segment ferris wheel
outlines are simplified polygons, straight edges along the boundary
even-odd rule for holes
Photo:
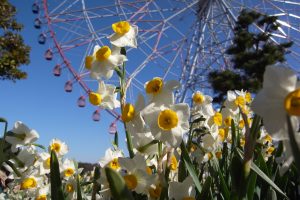
[[[108,36],[112,33],[111,24],[122,20],[126,20],[139,27],[138,40],[138,49],[127,49],[127,56],[129,60],[126,64],[127,81],[130,85],[127,97],[133,101],[137,94],[144,91],[144,83],[157,75],[167,80],[174,79],[180,81],[181,87],[176,93],[176,97],[179,102],[185,101],[189,94],[196,90],[204,90],[209,88],[207,74],[214,69],[223,69],[230,68],[230,57],[224,52],[232,44],[233,32],[237,18],[241,10],[246,9],[254,10],[262,13],[278,17],[278,22],[281,26],[276,34],[271,37],[274,43],[294,41],[291,52],[287,57],[287,63],[299,73],[300,55],[300,0],[114,0],[103,0],[99,1],[93,0],[36,0],[32,7],[32,11],[37,15],[33,25],[41,31],[37,41],[41,44],[45,44],[49,47],[45,53],[45,59],[55,61],[53,72],[56,77],[66,73],[68,78],[65,85],[65,92],[71,92],[74,84],[78,84],[80,88],[78,102],[78,106],[85,107],[85,99],[89,92],[96,88],[96,81],[91,80],[88,72],[84,66],[85,57],[91,54],[95,45],[103,46],[109,44]],[[114,111],[107,111],[118,119],[118,113]],[[98,120],[99,109],[94,114],[94,120]],[[116,75],[110,82],[118,81]],[[256,31],[263,31],[258,26]]]

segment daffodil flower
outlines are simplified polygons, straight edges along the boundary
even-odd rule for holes
[[[208,95],[204,95],[202,92],[198,91],[197,91],[192,94],[193,104],[192,115],[194,119],[202,116],[205,118],[207,118],[214,115],[214,111],[212,105],[212,97]]]
[[[299,82],[297,82],[297,76],[292,70],[287,68],[284,66],[267,66],[264,76],[263,87],[261,91],[257,94],[252,103],[252,107],[253,111],[262,117],[266,131],[270,134],[273,139],[278,140],[283,140],[284,148],[284,155],[283,159],[284,161],[280,169],[280,174],[285,173],[294,159],[289,139],[288,133],[287,120],[287,116],[291,117],[290,118],[293,130],[296,131],[299,127],[300,105],[300,89]],[[295,140],[299,147],[300,144],[300,136],[297,134],[295,134]]]
[[[37,189],[36,194],[35,200],[46,200],[48,199],[50,186],[48,183],[47,185],[45,185]]]
[[[85,62],[85,66],[89,71],[90,69],[90,74],[91,78],[99,80],[104,78],[105,79],[109,79],[112,77],[114,70],[116,66],[121,66],[127,59],[125,55],[121,55],[120,52],[120,48],[114,46],[111,48],[107,46],[99,47],[101,46],[95,45],[93,55],[87,56]]]
[[[102,174],[99,180],[99,182],[101,185],[102,191],[100,191],[102,197],[103,195],[104,197],[104,199],[110,199],[111,196],[109,188],[109,184],[106,177],[105,172],[105,167],[109,167],[114,170],[116,171],[120,171],[121,169],[121,167],[119,161],[120,158],[123,157],[123,153],[118,149],[114,149],[108,148],[105,152],[105,156],[103,157],[99,160],[99,164],[101,168],[101,172],[100,173]]]
[[[114,109],[120,107],[120,103],[117,99],[117,93],[115,92],[116,88],[116,85],[106,84],[102,81],[100,81],[99,84],[97,92],[90,92],[89,96],[89,100],[91,104],[98,106],[104,109]]]
[[[52,139],[50,142],[48,149],[50,153],[53,150],[56,154],[58,157],[62,157],[64,155],[68,152],[68,146],[63,142],[58,139]]]
[[[67,194],[68,199],[75,199],[77,195],[76,196],[77,188],[77,183],[75,179],[76,178],[71,177],[73,178],[68,179],[68,181],[66,183],[64,189],[65,187],[65,191]]]
[[[75,165],[74,161],[69,159],[65,159],[60,168],[61,173],[62,177],[66,178],[67,179],[73,177],[73,176],[76,172]]]
[[[138,27],[135,25],[131,25],[129,22],[125,21],[122,21],[112,24],[112,28],[115,33],[111,35],[108,37],[110,40],[111,44],[112,44],[118,47],[127,47],[125,46],[136,48],[137,46],[137,40],[136,38],[138,34]]]
[[[227,98],[224,103],[224,106],[232,112],[232,114],[236,115],[239,111],[239,109],[240,107],[243,111],[245,108],[246,104],[251,102],[251,94],[242,90],[240,91],[236,90],[234,91],[228,91],[227,94]]]
[[[189,129],[189,124],[188,117],[189,119],[190,110],[188,104],[180,103],[181,104],[176,104],[165,107],[167,106],[154,107],[150,106],[150,107],[144,109],[143,114],[145,121],[145,123],[149,125],[152,134],[154,138],[166,143],[168,145],[175,147],[179,146],[182,140],[183,136]]]
[[[152,105],[157,107],[163,105],[170,105],[175,103],[175,101],[173,91],[178,88],[179,88],[180,85],[178,81],[172,80],[165,82],[164,82],[162,78],[158,77],[156,77],[151,80],[145,83],[145,85],[144,85],[146,93],[149,99],[149,103],[147,104],[152,104]]]
[[[168,195],[170,199],[179,200],[195,200],[195,198],[196,192],[194,187],[194,183],[191,177],[189,176],[182,182],[170,182],[169,184]]]
[[[39,154],[39,160],[38,158],[36,166],[38,166],[40,175],[44,175],[50,173],[50,154],[46,152],[43,152]]]
[[[217,138],[215,138],[210,134],[205,134],[202,138],[201,136],[202,143],[201,141],[201,145],[206,152],[211,152],[215,150],[216,148],[216,146]]]
[[[39,176],[37,170],[28,170],[22,174],[22,176],[19,181],[20,181],[20,190],[27,191],[25,192],[31,196],[34,196],[36,190],[42,186],[43,182],[43,177]]]
[[[17,158],[17,160],[23,164],[25,168],[31,167],[34,163],[36,159],[37,153],[37,151],[33,148],[24,148],[18,153]]]
[[[154,183],[155,178],[152,174],[147,171],[147,167],[146,162],[143,156],[139,154],[136,154],[132,159],[128,158],[119,158],[119,161],[122,168],[126,170],[126,174],[123,177],[128,188],[131,190],[141,194],[147,194],[151,184]]]
[[[13,128],[10,132],[14,133],[12,134],[10,134],[5,137],[5,140],[12,145],[11,148],[12,152],[17,152],[19,147],[20,147],[31,144],[36,141],[39,137],[38,133],[34,130],[33,129],[29,129],[26,125],[19,121],[16,121]]]
[[[267,132],[275,139],[288,139],[287,128],[287,122],[286,117],[288,114],[291,118],[293,128],[296,130],[299,128],[300,104],[300,87],[297,86],[297,76],[292,70],[287,68],[284,66],[267,66],[264,76],[263,87],[261,91],[257,94],[252,103],[252,108],[254,112],[262,117]]]
[[[105,155],[104,157],[100,159],[99,163],[101,168],[103,168],[107,166],[115,170],[119,170],[121,169],[120,167],[119,160],[118,162],[119,157],[123,157],[123,153],[119,150],[117,149],[113,150],[109,148],[109,149],[106,150]]]
[[[227,128],[231,127],[232,120],[236,121],[235,120],[235,116],[237,115],[233,115],[231,111],[226,107],[224,108],[223,108],[221,112],[222,114],[222,120],[223,120],[222,124],[222,128]]]
[[[132,137],[132,143],[135,151],[140,153],[143,154],[151,156],[157,155],[158,151],[157,145],[154,144],[149,146],[148,144],[150,144],[155,139],[151,133],[152,132],[144,132],[146,133],[142,133],[134,134]]]
[[[214,125],[219,127],[223,125],[223,117],[222,113],[218,112],[215,112],[214,115],[209,118],[208,117],[207,124],[210,128],[211,127],[214,126]]]
[[[140,94],[135,104],[136,105],[133,105],[129,103],[125,104],[124,108],[122,110],[122,119],[125,124],[126,122],[126,126],[128,132],[133,136],[139,135],[143,135],[148,132],[145,127],[145,123],[142,117],[141,112],[145,107],[145,101],[143,95]]]

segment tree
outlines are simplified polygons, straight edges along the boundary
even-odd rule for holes
[[[27,76],[26,72],[20,71],[19,67],[24,64],[28,65],[30,61],[29,56],[30,51],[30,47],[24,44],[23,37],[18,33],[23,29],[23,25],[17,22],[15,18],[16,12],[16,8],[12,5],[6,0],[0,0],[0,26],[1,30],[0,41],[0,80],[11,80],[13,81],[21,79],[25,79]]]
[[[238,18],[234,32],[233,44],[227,49],[226,53],[231,55],[231,61],[234,65],[232,70],[227,69],[223,71],[214,70],[209,75],[209,81],[215,92],[218,96],[214,99],[218,102],[222,101],[228,90],[238,90],[245,89],[251,92],[257,92],[262,86],[263,76],[266,66],[285,61],[284,55],[288,53],[287,49],[292,46],[292,42],[276,44],[272,39],[272,34],[276,32],[280,26],[277,21],[277,17],[273,16],[268,16],[254,11],[242,10]],[[258,28],[263,31],[258,31]]]

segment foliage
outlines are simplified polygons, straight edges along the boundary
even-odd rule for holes
[[[233,69],[228,69],[221,71],[216,70],[211,72],[209,75],[209,80],[214,90],[219,96],[215,99],[219,102],[222,101],[227,91],[236,89],[238,90],[245,89],[251,92],[257,92],[262,86],[263,76],[266,66],[285,61],[284,55],[288,53],[287,49],[292,46],[292,42],[282,43],[275,42],[272,37],[272,34],[276,32],[280,26],[276,16],[268,16],[254,11],[242,10],[238,18],[234,32],[233,44],[227,49],[226,53],[232,57]]]
[[[21,79],[25,79],[27,76],[26,72],[20,71],[19,67],[24,64],[28,65],[30,61],[29,59],[30,47],[25,44],[21,35],[19,34],[23,27],[23,25],[17,22],[15,18],[16,12],[16,8],[6,0],[0,0],[0,26],[1,30],[0,41],[0,80],[11,80],[13,81]]]

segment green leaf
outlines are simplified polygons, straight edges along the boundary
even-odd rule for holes
[[[213,165],[218,174],[218,178],[220,179],[220,183],[221,191],[223,192],[222,195],[223,193],[225,200],[230,199],[230,193],[227,185],[224,178],[223,173],[220,168],[217,160],[214,154],[213,155],[213,160],[212,158]]]
[[[120,53],[121,55],[125,55],[126,57],[126,48],[125,47],[121,47]]]
[[[183,182],[186,177],[187,177],[187,174],[185,165],[183,161],[183,157],[182,153],[180,159],[181,161],[179,162],[178,173],[178,180],[179,182]]]
[[[196,172],[192,163],[189,156],[186,148],[183,142],[181,144],[182,156],[184,163],[195,184],[196,187],[199,192],[200,194],[202,189],[202,188]]]
[[[191,123],[196,123],[201,122],[207,120],[205,118],[201,117],[196,119]]]
[[[39,144],[32,143],[31,145],[38,147],[46,151],[48,149],[44,146]]]
[[[64,200],[65,198],[63,194],[62,186],[62,182],[60,176],[59,163],[56,154],[54,150],[51,151],[50,164],[50,172],[51,190],[51,198],[54,199]]]
[[[217,172],[218,170],[218,172],[221,184],[221,189],[223,192],[225,200],[226,199],[230,199],[230,193],[228,189],[228,187],[226,183],[222,172],[219,166]]]
[[[261,153],[259,153],[258,156],[259,166],[262,171],[269,177],[271,178],[271,175],[266,163]]]
[[[108,167],[106,167],[105,170],[106,176],[110,187],[111,193],[114,199],[131,200],[133,200],[133,197],[131,193],[127,187],[123,178],[119,173],[112,169]]]
[[[0,118],[0,123],[4,123],[5,124],[3,137],[1,138],[0,143],[0,166],[2,166],[2,163],[6,161],[7,160],[8,160],[5,155],[4,150],[5,142],[5,138],[7,130],[7,128],[8,124],[6,119],[1,117]]]
[[[116,131],[114,135],[114,146],[115,144],[118,148],[119,143],[118,140],[118,132]]]
[[[251,165],[251,169],[264,180],[269,184],[278,192],[286,198],[287,198],[287,197],[283,191],[267,176],[264,172],[259,169],[257,165],[255,165],[252,161]]]
[[[234,121],[235,120],[231,119],[231,126],[232,140],[233,148],[231,148],[231,151],[233,151],[235,147],[237,147],[239,143],[239,141],[237,141],[237,137],[236,130],[235,126]]]
[[[10,161],[7,161],[6,164],[8,165],[13,169],[14,173],[17,173],[15,174],[19,177],[23,176],[22,175],[17,168],[18,167],[14,167],[16,166]]]
[[[0,123],[7,123],[7,120],[4,118],[0,117]]]
[[[251,172],[248,178],[247,187],[247,198],[248,200],[252,200],[254,196],[255,188],[256,186],[257,174],[253,172]]]
[[[275,156],[276,158],[281,156],[283,152],[283,142],[281,141],[279,141],[278,147],[276,149]]]
[[[238,195],[236,194],[241,194],[244,189],[244,188],[241,187],[245,187],[243,183],[244,180],[243,179],[242,173],[243,165],[241,161],[237,156],[238,155],[234,155],[234,156],[231,161],[230,171],[231,175],[232,186],[231,191],[231,197],[233,194]]]
[[[251,162],[251,166],[250,166],[253,171],[258,175],[265,181],[270,185],[278,192],[286,198],[288,197],[285,194],[273,181],[260,169],[259,168],[255,163]],[[239,148],[237,152],[239,153],[241,160],[243,156],[243,153]]]
[[[140,147],[137,149],[138,151],[143,153],[144,151],[145,153],[145,149],[146,150],[151,146],[158,143],[160,141],[156,140],[152,140],[152,141],[145,145]]]
[[[253,122],[252,120],[252,125],[250,129],[250,135],[253,141],[256,141],[260,128],[261,117],[257,116],[259,115],[254,115]],[[247,123],[246,121],[245,123]]]
[[[161,194],[159,200],[168,200],[168,187],[166,184],[162,189]]]
[[[80,185],[79,176],[77,173],[76,177],[77,187],[77,200],[82,200],[81,186]]]
[[[277,196],[275,191],[274,191],[271,187],[269,191],[268,189],[268,194],[267,199],[270,200],[277,200]]]
[[[4,141],[5,143],[4,138],[0,138],[0,166],[2,166],[2,164],[5,160],[5,156],[4,152],[3,148],[4,150]]]
[[[165,172],[163,180],[161,186],[162,184],[162,190],[159,200],[166,200],[170,199],[168,197],[168,190],[169,186],[168,183],[168,179],[170,172],[170,168],[166,165],[164,172],[165,170]]]
[[[96,195],[101,188],[101,187],[97,181],[100,177],[100,167],[98,166],[96,166],[94,170],[93,184],[92,199],[92,200],[96,200]]]
[[[208,199],[209,194],[212,181],[212,179],[209,175],[206,179],[205,183],[204,184],[201,192],[198,199]]]
[[[80,185],[81,187],[86,186],[87,186],[93,183],[92,181],[86,181],[88,182],[84,182],[80,183]]]

